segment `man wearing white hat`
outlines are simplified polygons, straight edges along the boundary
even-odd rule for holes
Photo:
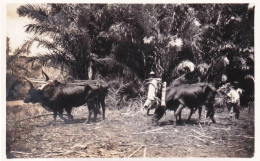
[[[158,91],[158,86],[161,82],[161,79],[160,78],[156,78],[156,76],[154,72],[152,70],[149,75],[149,82],[147,98],[144,104],[144,108],[147,109],[147,115],[148,115],[151,108],[155,103],[157,104],[159,103],[159,99],[156,96],[156,95]]]

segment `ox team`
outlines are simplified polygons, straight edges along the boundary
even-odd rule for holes
[[[69,120],[73,119],[71,112],[73,107],[77,107],[85,104],[86,103],[88,107],[89,113],[86,123],[90,123],[92,113],[94,113],[94,121],[96,121],[97,116],[102,106],[102,118],[105,119],[105,98],[108,92],[109,84],[100,80],[76,80],[61,82],[54,80],[51,81],[46,73],[43,70],[42,72],[46,79],[46,83],[38,89],[36,89],[31,81],[27,78],[25,78],[30,86],[28,93],[24,102],[41,103],[44,108],[53,112],[54,119],[55,123],[57,115],[64,121],[69,121],[63,117],[63,110],[65,109],[68,115]],[[208,119],[208,123],[212,122],[215,123],[214,114],[214,101],[216,93],[215,87],[208,83],[196,83],[188,84],[184,74],[170,83],[166,89],[166,82],[163,86],[161,78],[156,78],[156,74],[152,71],[149,76],[149,83],[147,99],[144,104],[144,108],[147,109],[147,116],[151,108],[156,108],[152,120],[157,123],[160,120],[167,110],[174,110],[174,125],[176,125],[177,120],[181,121],[181,113],[183,108],[188,107],[190,110],[190,114],[187,120],[190,120],[192,114],[197,110],[199,115],[198,122],[200,122],[201,118],[202,107],[205,106],[207,110],[206,117]],[[242,91],[238,89],[239,90],[231,90],[228,95],[231,99],[230,117],[234,114],[237,119],[239,116],[239,103],[240,105],[239,97]]]
[[[26,103],[30,102],[35,103],[41,103],[43,107],[53,112],[54,119],[55,123],[58,114],[63,121],[69,121],[63,117],[63,110],[65,109],[67,113],[70,120],[74,118],[71,113],[73,107],[77,107],[83,105],[87,103],[89,114],[86,123],[89,123],[92,113],[94,113],[94,121],[96,121],[97,115],[100,111],[100,107],[102,107],[102,116],[105,120],[105,98],[107,94],[109,85],[106,82],[98,80],[74,80],[71,82],[64,82],[62,83],[56,80],[50,80],[46,73],[42,72],[46,77],[46,83],[41,88],[36,89],[31,81],[27,77],[26,79],[30,86],[30,88],[25,100],[23,101]]]
[[[160,88],[162,83],[160,78],[156,78],[156,74],[152,71],[149,76],[149,82],[147,98],[144,104],[144,109],[147,109],[147,115],[149,115],[150,109],[156,107],[152,120],[156,123],[160,120],[167,110],[174,110],[174,115],[173,122],[176,126],[177,119],[181,122],[181,113],[183,108],[187,107],[191,110],[188,118],[188,122],[193,114],[198,108],[199,119],[198,117],[198,123],[200,122],[201,118],[202,107],[205,106],[207,111],[206,116],[208,119],[207,123],[210,124],[211,122],[215,123],[214,114],[215,113],[214,106],[215,96],[217,91],[214,86],[208,83],[187,83],[186,75],[184,74],[170,83],[170,84],[166,89],[166,97],[167,98],[163,99],[164,92],[160,93]],[[237,119],[239,116],[240,96],[243,90],[239,89],[231,89],[229,93],[228,93],[230,105],[228,109],[230,111],[230,115],[231,119],[234,115]],[[162,100],[160,104],[160,96]]]

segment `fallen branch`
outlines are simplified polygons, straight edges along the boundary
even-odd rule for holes
[[[206,136],[204,130],[199,122],[200,129],[201,128],[204,135],[205,136]]]
[[[143,133],[147,133],[156,131],[163,130],[163,128],[156,128],[158,129],[148,130]]]
[[[144,146],[142,144],[139,148],[130,155],[129,156],[128,158],[130,158],[136,153]]]
[[[62,151],[46,151],[46,153],[65,153]]]
[[[228,146],[228,148],[232,148],[236,146],[230,145],[232,146]]]
[[[169,147],[178,146],[182,143],[173,143],[175,144],[170,144],[160,145],[163,147]]]
[[[245,151],[245,150],[246,149],[242,148],[237,150],[234,152]]]
[[[214,141],[210,141],[210,143],[218,145],[220,144]]]
[[[66,136],[88,136],[92,134],[90,134],[63,134]]]
[[[206,142],[206,140],[202,139],[199,137],[192,135],[187,135],[189,136],[197,139],[203,142]]]
[[[77,151],[76,153],[80,154],[77,156],[82,157],[86,157],[87,153],[86,155],[86,152]]]
[[[44,158],[52,157],[55,156],[59,156],[63,154],[61,153],[59,153],[55,154],[51,153],[49,154],[44,156]]]
[[[233,123],[232,123],[226,122],[228,123],[218,123],[218,125],[226,126],[231,125],[233,125]]]
[[[146,156],[146,152],[147,148],[145,146],[143,155],[144,159]]]
[[[75,145],[70,149],[74,150],[78,148],[79,149],[84,149],[88,146],[86,145],[82,145],[76,144],[78,145]]]
[[[149,146],[160,146],[162,144],[148,144],[150,145],[146,145]]]
[[[250,136],[244,135],[237,135],[235,136],[242,137],[243,137],[247,139],[253,139],[255,138]]]
[[[163,128],[156,128],[158,129],[148,130],[144,132],[136,133],[131,133],[135,135],[140,134],[147,134],[154,133],[156,131],[163,130]],[[170,132],[165,132],[168,133]]]
[[[147,134],[165,134],[174,133],[172,132],[142,132],[140,133],[131,133],[134,135]]]
[[[19,151],[11,151],[11,153],[22,154],[26,155],[30,155],[34,153],[21,152]]]
[[[117,151],[113,151],[109,154],[115,155],[119,154],[123,154],[127,152],[125,151],[121,152]]]
[[[204,134],[202,134],[194,130],[192,130],[192,131],[201,136],[206,138],[213,139],[213,137],[207,136]]]
[[[221,130],[227,130],[225,131],[230,130],[232,129],[230,127],[226,128],[223,128],[211,127],[212,129]]]
[[[68,150],[64,152],[55,151],[51,152],[48,153],[51,153],[45,156],[45,157],[49,157],[52,156],[50,157],[56,156],[60,156],[61,155],[65,156],[71,153],[74,153],[74,151]]]
[[[120,144],[120,146],[136,146],[138,145],[130,144]]]
[[[52,115],[54,115],[49,113],[47,114],[39,115],[32,117],[27,118],[15,121],[17,122],[21,122],[26,120],[33,119],[46,116]]]

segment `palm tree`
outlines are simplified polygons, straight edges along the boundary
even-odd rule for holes
[[[227,44],[234,44],[233,49],[237,46],[245,46],[252,45],[251,36],[247,38],[247,43],[237,36],[247,27],[252,29],[252,25],[245,25],[250,23],[244,22],[247,18],[246,5],[236,5],[214,4],[203,5],[199,4],[144,4],[146,5],[124,4],[43,4],[39,5],[26,5],[19,8],[18,11],[19,15],[30,17],[35,23],[28,24],[26,28],[27,32],[35,33],[37,35],[24,44],[23,49],[28,49],[33,42],[38,42],[49,50],[45,53],[31,58],[31,61],[40,61],[44,65],[60,66],[69,70],[73,76],[83,79],[88,78],[88,69],[91,65],[95,69],[100,71],[103,75],[116,72],[122,75],[134,75],[144,79],[151,70],[155,70],[159,75],[163,75],[166,80],[172,80],[172,72],[177,65],[184,60],[189,60],[197,65],[206,63],[209,64],[215,59],[226,54],[223,49],[226,49]],[[233,26],[232,32],[227,32],[229,27],[228,22],[234,21],[234,16],[243,21],[238,21],[237,25]],[[50,40],[39,38],[43,35],[48,35]]]
[[[63,70],[69,70],[72,75],[80,79],[88,79],[88,69],[90,62],[92,58],[91,49],[91,39],[88,28],[91,9],[90,5],[79,5],[57,4],[41,4],[37,5],[27,4],[29,5],[24,5],[18,8],[18,12],[20,16],[26,16],[34,21],[26,26],[26,32],[36,34],[25,42],[22,48],[24,52],[28,52],[32,44],[36,42],[47,49],[45,53],[38,53],[37,56],[31,57],[30,61],[38,61],[44,65],[48,65],[56,67],[59,67]]]

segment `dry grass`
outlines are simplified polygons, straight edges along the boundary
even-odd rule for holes
[[[106,120],[101,120],[101,116],[97,117],[99,119],[96,123],[84,124],[88,114],[87,108],[83,106],[73,109],[74,120],[70,123],[66,124],[58,118],[57,124],[53,124],[53,119],[51,115],[40,106],[36,104],[19,104],[14,105],[10,104],[7,107],[7,154],[8,158],[86,158],[147,157],[252,157],[254,154],[254,118],[252,113],[248,113],[247,109],[242,110],[240,120],[229,120],[227,110],[216,114],[217,123],[210,126],[196,123],[198,115],[193,115],[191,122],[180,124],[174,128],[171,123],[173,113],[169,111],[160,121],[160,125],[156,126],[152,125],[150,116],[145,116],[140,110],[142,104],[137,101],[131,106],[131,102],[127,102],[125,107],[121,110],[115,110],[113,106],[113,96],[107,99],[107,106]],[[188,116],[189,110],[184,108],[183,115],[184,121]],[[34,116],[45,115],[41,117]]]

